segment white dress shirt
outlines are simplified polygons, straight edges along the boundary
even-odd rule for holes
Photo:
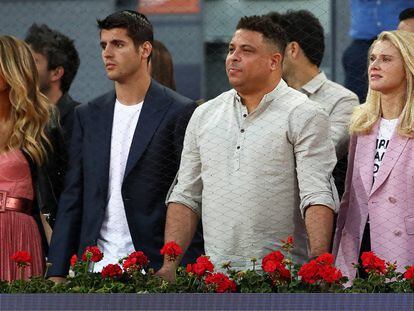
[[[167,201],[181,203],[187,206],[200,215],[202,219],[206,253],[217,266],[230,259],[234,268],[246,269],[252,267],[250,259],[254,257],[260,260],[265,255],[281,246],[280,240],[294,234],[296,247],[294,251],[294,258],[300,262],[307,261],[307,240],[303,216],[307,207],[314,204],[323,204],[335,210],[332,189],[331,174],[336,162],[334,146],[330,138],[328,116],[314,105],[305,95],[289,87],[282,79],[273,91],[265,95],[256,109],[249,114],[235,90],[228,91],[198,107],[192,117],[187,128],[177,183]]]
[[[320,108],[328,114],[331,125],[331,134],[335,147],[338,159],[342,159],[348,152],[349,134],[349,122],[354,108],[359,105],[359,101],[357,95],[339,84],[327,79],[326,75],[322,72],[321,72],[299,90],[300,91],[308,96],[313,102],[317,103]]]

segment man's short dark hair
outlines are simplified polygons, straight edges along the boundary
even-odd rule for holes
[[[265,39],[276,45],[281,53],[283,54],[287,43],[287,39],[285,31],[278,25],[272,22],[272,21],[269,17],[264,15],[260,16],[255,15],[253,16],[245,16],[240,19],[238,23],[236,28],[237,30],[241,29],[253,31],[261,33]]]
[[[399,16],[399,20],[400,22],[405,20],[408,19],[414,18],[414,8],[407,8],[400,12]]]
[[[290,10],[281,15],[279,13],[273,12],[269,13],[268,15],[274,23],[279,24],[286,32],[288,38],[288,42],[297,42],[305,54],[309,61],[319,67],[322,61],[325,49],[324,36],[324,30],[320,22],[310,11],[304,10],[292,11],[294,10]]]
[[[41,25],[33,24],[29,29],[27,34],[25,40],[35,52],[43,55],[47,59],[48,65],[48,70],[53,70],[60,66],[64,68],[64,73],[61,79],[61,90],[64,94],[69,91],[71,84],[75,77],[80,64],[80,61],[78,53],[74,45],[74,41],[58,31],[50,29],[47,25],[43,24]]]
[[[102,20],[97,20],[99,30],[108,30],[116,28],[123,28],[127,30],[127,34],[133,41],[135,46],[137,47],[146,41],[153,43],[153,29],[152,25],[149,21],[146,16],[138,12],[131,10],[124,10],[113,13]]]

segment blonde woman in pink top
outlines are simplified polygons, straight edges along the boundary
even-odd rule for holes
[[[11,257],[16,251],[28,251],[32,258],[30,265],[24,269],[24,277],[38,276],[44,274],[45,260],[45,251],[42,241],[43,229],[37,204],[35,204],[37,198],[30,163],[34,166],[40,166],[45,162],[49,141],[46,135],[45,131],[50,115],[49,105],[45,96],[39,92],[36,66],[28,46],[22,41],[10,36],[0,36],[0,279],[9,281],[20,278],[20,272]]]

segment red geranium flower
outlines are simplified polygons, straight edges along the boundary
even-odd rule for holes
[[[406,279],[412,282],[413,284],[414,280],[414,266],[409,266],[411,267],[408,267],[404,274],[405,279]]]
[[[141,251],[136,251],[132,253],[124,260],[123,265],[124,270],[130,271],[135,270],[140,270],[147,266],[149,262],[149,261],[146,255]]]
[[[361,258],[362,262],[362,266],[365,270],[366,272],[370,273],[370,272],[374,273],[383,274],[386,272],[386,266],[385,261],[376,256],[374,252],[370,251],[371,252],[366,252],[362,253]]]
[[[215,290],[217,293],[234,292],[236,291],[236,284],[231,280],[225,274],[221,273],[214,273],[206,276],[205,280],[205,284],[208,286],[212,286]]]
[[[78,259],[76,254],[72,255],[72,256],[70,260],[70,266],[72,267],[76,264]]]
[[[98,262],[102,260],[103,256],[103,254],[97,246],[89,246],[87,247],[86,247],[85,251],[82,256],[82,261],[88,261],[88,256],[89,258],[89,260],[93,262]]]
[[[103,278],[118,278],[122,276],[122,271],[121,267],[117,264],[109,264],[103,268],[101,272],[102,279]]]
[[[284,255],[279,251],[274,251],[264,257],[262,260],[262,265],[266,263],[267,261],[271,261],[282,262],[283,258],[284,260]]]
[[[182,250],[180,246],[177,243],[173,241],[172,241],[165,244],[160,251],[161,255],[165,255],[167,256],[169,261],[174,261],[182,254]]]
[[[342,277],[342,274],[340,270],[333,266],[324,266],[322,270],[321,268],[319,271],[319,274],[323,280],[324,281],[329,284],[338,283]]]
[[[319,263],[325,265],[333,265],[334,263],[334,257],[333,255],[329,253],[325,253],[317,257],[316,260]]]
[[[286,240],[282,239],[281,240],[282,245],[281,247],[284,251],[289,252],[293,249],[294,245],[294,240],[293,236],[288,236]]]
[[[207,272],[213,272],[214,270],[214,266],[210,261],[208,256],[201,256],[197,258],[196,263],[187,265],[187,272],[189,273],[191,272],[195,274],[200,277],[204,276]]]
[[[15,252],[11,257],[11,258],[20,268],[30,265],[32,258],[29,252],[27,251],[17,251],[19,252]]]
[[[312,284],[316,283],[320,278],[318,274],[319,270],[318,267],[318,263],[315,261],[317,260],[313,260],[308,263],[303,264],[299,270],[297,275],[301,276],[301,280],[305,283]]]
[[[284,255],[279,251],[275,251],[265,256],[262,260],[262,269],[270,275],[273,281],[275,281],[280,278],[285,280],[290,279],[291,275],[290,272],[282,261],[284,260]]]
[[[314,284],[318,282],[324,282],[329,284],[338,283],[342,277],[342,274],[340,270],[333,266],[334,258],[332,254],[325,253],[321,255],[315,259],[305,264],[299,269],[298,274],[301,278],[302,282],[309,284]]]
[[[291,278],[291,274],[289,270],[287,269],[283,263],[279,262],[271,261],[269,261],[264,264],[263,269],[265,272],[269,273],[272,278],[274,281],[278,279],[288,280]]]

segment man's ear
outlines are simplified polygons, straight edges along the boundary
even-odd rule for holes
[[[296,41],[292,41],[287,44],[285,52],[285,55],[291,58],[296,59],[298,56],[300,51],[300,47],[298,43]]]
[[[54,69],[50,70],[50,78],[51,82],[55,82],[60,80],[63,77],[64,73],[64,68],[61,66],[59,66]]]
[[[152,50],[152,46],[150,42],[146,41],[141,45],[142,54],[142,58],[146,59],[147,60],[151,54]]]
[[[276,70],[282,66],[282,61],[283,57],[281,53],[277,52],[272,55],[271,62],[270,66],[272,71]]]

